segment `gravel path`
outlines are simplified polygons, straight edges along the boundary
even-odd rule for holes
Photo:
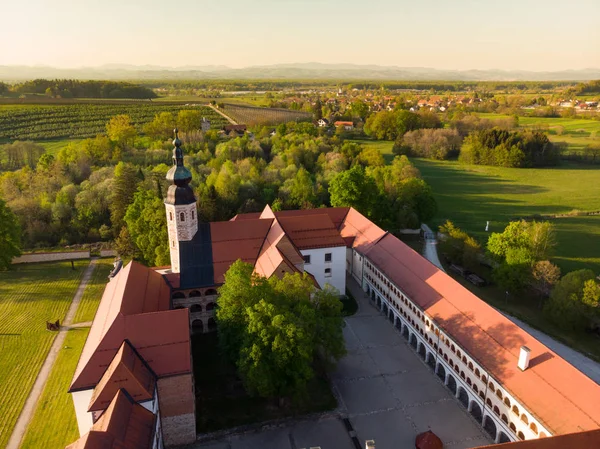
[[[94,269],[96,265],[97,259],[92,259],[89,265],[84,273],[80,284],[73,298],[72,302],[61,326],[61,329],[55,339],[45,360],[22,410],[5,449],[18,449],[33,415],[34,411],[59,352],[63,345],[68,330],[72,327],[83,327],[83,323],[70,326],[83,295],[84,290],[92,275]]]

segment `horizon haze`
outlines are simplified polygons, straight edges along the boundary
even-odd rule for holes
[[[600,3],[593,0],[573,0],[567,9],[559,0],[506,1],[499,7],[489,2],[459,0],[450,3],[433,0],[416,3],[405,0],[375,0],[367,5],[356,0],[291,1],[259,0],[252,2],[233,0],[223,4],[178,0],[167,2],[132,0],[125,2],[114,0],[69,0],[16,2],[12,0],[5,7],[5,17],[9,18],[0,30],[0,40],[12,43],[0,52],[0,66],[49,66],[59,68],[94,68],[110,65],[177,67],[224,66],[235,69],[262,66],[315,63],[372,65],[398,67],[433,67],[443,71],[488,70],[517,70],[543,72],[586,69],[600,66],[600,28],[595,23],[600,11]]]

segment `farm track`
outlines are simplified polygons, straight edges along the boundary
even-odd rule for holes
[[[56,337],[44,362],[37,376],[34,384],[16,423],[11,436],[5,449],[18,449],[32,417],[36,406],[60,350],[64,342],[66,335],[80,303],[86,286],[91,277],[96,265],[97,259],[92,259],[82,277],[81,281],[75,294],[65,317],[59,333]]]
[[[19,267],[16,271],[0,273],[0,358],[0,448],[4,448],[43,363],[54,340],[57,335],[46,330],[45,321],[63,320],[81,277],[83,269],[89,261],[76,262],[76,270],[71,270],[70,263],[37,264],[26,267]]]

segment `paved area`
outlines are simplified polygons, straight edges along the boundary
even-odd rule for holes
[[[524,322],[499,310],[500,313],[534,337],[571,364],[598,384],[600,384],[600,364],[581,353],[557,341],[543,332],[533,328]],[[439,260],[437,250],[437,243],[435,236],[427,225],[422,224],[422,228],[426,234],[426,238],[423,253],[424,257],[444,271]]]
[[[441,270],[445,272],[445,271],[438,257],[436,236],[434,232],[424,223],[420,226],[424,232],[425,236],[425,242],[423,252],[424,257],[434,264],[437,267]]]
[[[91,277],[98,259],[92,259],[82,277],[82,279],[61,326],[61,329],[55,339],[45,360],[22,410],[5,449],[18,449],[35,410],[37,403],[46,383],[48,377],[65,340],[67,331],[72,327],[82,327],[86,323],[71,324],[83,295],[85,288]]]
[[[194,448],[211,449],[298,449],[319,446],[323,449],[355,449],[341,418],[347,417],[353,426],[361,446],[365,446],[365,440],[374,439],[377,449],[411,448],[418,433],[431,429],[444,441],[445,447],[458,449],[475,447],[493,443],[489,438],[432,372],[418,357],[394,328],[368,301],[358,285],[352,279],[348,286],[359,303],[359,310],[356,315],[347,318],[344,333],[348,354],[339,364],[332,376],[333,387],[339,398],[339,407],[336,414],[330,414],[318,419],[296,422],[285,427],[253,433],[231,435],[216,441],[195,444]]]

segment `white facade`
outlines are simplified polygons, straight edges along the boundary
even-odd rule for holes
[[[78,426],[80,437],[88,433],[93,424],[93,417],[92,412],[88,412],[88,408],[93,394],[94,389],[90,389],[73,392],[72,395]]]
[[[310,257],[310,263],[304,262],[304,270],[314,276],[319,285],[323,287],[327,284],[329,284],[338,290],[340,295],[344,295],[346,288],[346,247],[340,247],[299,250],[304,257]],[[330,261],[325,261],[329,258],[328,253],[330,256]]]
[[[198,229],[198,221],[196,203],[184,205],[177,205],[165,204],[169,239],[170,254],[172,271],[176,273],[180,272],[179,241],[191,241]]]
[[[363,263],[361,285],[369,297],[443,382],[497,443],[502,442],[534,439],[553,435],[534,416],[480,365],[469,355],[427,315],[400,288],[392,282],[363,255]]]

